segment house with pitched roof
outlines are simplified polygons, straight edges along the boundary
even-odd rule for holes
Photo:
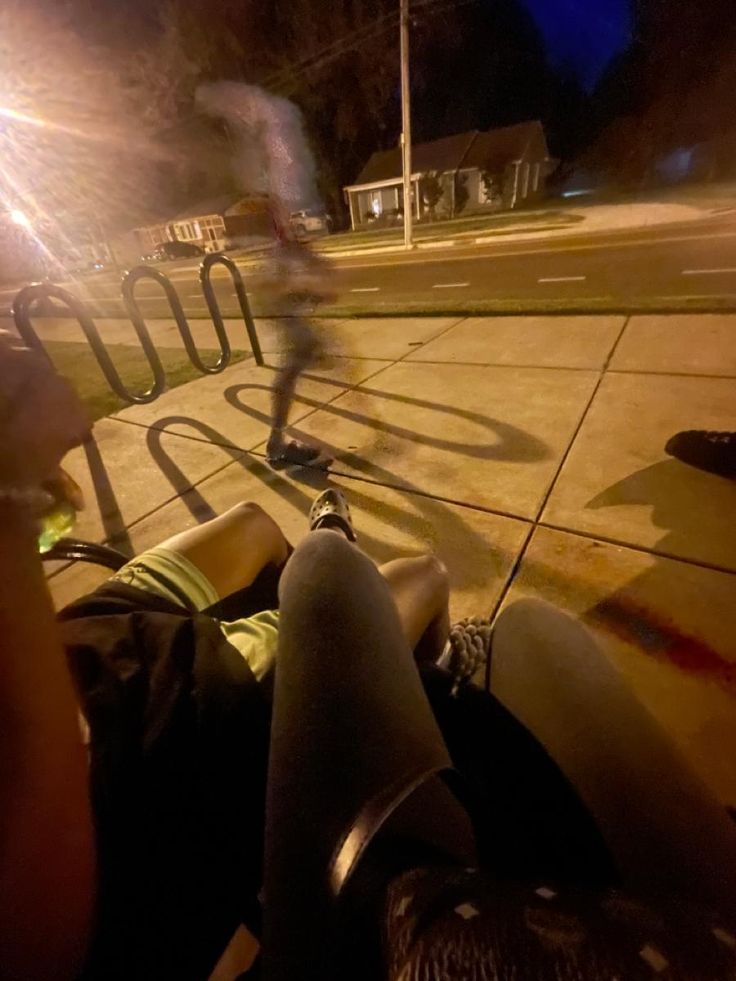
[[[541,122],[536,120],[487,131],[469,131],[412,147],[412,205],[416,221],[431,217],[450,217],[487,211],[517,208],[540,199],[544,193],[546,178],[554,168]],[[344,188],[353,230],[403,220],[402,158],[400,146],[373,154],[353,184]]]

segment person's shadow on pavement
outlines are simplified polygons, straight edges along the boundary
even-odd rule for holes
[[[654,545],[656,552],[731,570],[736,569],[736,484],[721,477],[701,471],[669,458],[638,470],[595,496],[585,507],[592,509],[623,505],[651,505],[653,523],[667,533]]]

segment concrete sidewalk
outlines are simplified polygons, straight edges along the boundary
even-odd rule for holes
[[[453,580],[453,616],[494,612],[518,596],[542,596],[579,616],[597,633],[605,650],[723,801],[736,805],[736,703],[736,484],[682,465],[663,454],[667,438],[683,428],[734,429],[736,416],[736,316],[661,316],[432,318],[331,321],[325,330],[332,363],[310,371],[301,382],[292,418],[293,433],[319,440],[336,455],[329,480],[347,491],[362,546],[377,561],[432,548],[448,566]],[[86,490],[89,508],[80,518],[78,535],[139,551],[244,499],[256,501],[271,513],[294,543],[305,534],[308,507],[328,476],[304,471],[273,473],[263,460],[269,417],[269,391],[278,357],[278,325],[263,321],[259,326],[268,366],[259,368],[250,360],[167,393],[152,405],[131,407],[96,425],[98,457],[87,459],[81,449],[69,455],[68,467]],[[81,594],[104,575],[97,568],[80,564],[51,571],[51,588],[59,605]]]
[[[504,241],[509,243],[630,230],[638,230],[665,225],[680,225],[707,219],[716,211],[712,206],[673,202],[620,202],[611,204],[589,203],[562,203],[549,200],[542,207],[532,211],[522,209],[517,212],[504,211],[482,217],[477,216],[431,223],[418,222],[413,232],[417,249],[427,249]],[[316,250],[335,258],[403,251],[403,230],[398,229],[348,232],[317,240],[313,245]]]

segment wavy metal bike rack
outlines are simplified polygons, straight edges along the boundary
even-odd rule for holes
[[[139,265],[127,272],[121,283],[122,298],[128,315],[136,330],[147,331],[146,323],[135,295],[135,287],[142,279],[150,279],[160,285],[166,297],[187,354],[192,364],[203,374],[216,374],[222,372],[231,361],[231,349],[221,316],[214,325],[220,348],[220,355],[214,365],[207,365],[202,359],[193,338],[185,312],[177,291],[167,276],[155,269],[144,265]]]
[[[220,356],[213,366],[206,364],[202,359],[193,338],[182,303],[174,286],[166,275],[146,265],[139,265],[127,272],[121,283],[122,298],[128,315],[137,331],[147,331],[145,321],[135,294],[136,285],[143,279],[150,279],[160,285],[168,302],[189,359],[198,370],[205,374],[215,374],[224,370],[231,361],[231,348],[218,300],[211,282],[211,272],[214,265],[222,265],[229,271],[236,293],[256,364],[263,365],[263,358],[248,298],[240,271],[235,263],[228,257],[218,254],[210,254],[205,257],[199,268],[199,279],[220,347]]]
[[[132,323],[152,373],[153,381],[149,389],[142,393],[131,392],[124,384],[112,360],[105,344],[89,311],[84,303],[71,293],[63,288],[50,283],[36,283],[22,288],[13,300],[11,310],[17,330],[26,345],[42,354],[48,359],[48,355],[31,322],[31,311],[35,303],[51,300],[56,300],[63,304],[78,322],[111,389],[124,401],[136,404],[145,404],[154,401],[165,389],[165,373],[154,344],[142,319]]]
[[[257,365],[262,366],[264,361],[253,317],[241,273],[234,261],[228,257],[221,254],[210,254],[205,257],[200,266],[199,273],[199,280],[214,325],[219,337],[225,334],[225,328],[219,305],[210,278],[212,267],[218,264],[224,266],[230,273],[245,324],[254,358]]]
[[[61,561],[66,562],[79,561],[99,565],[116,572],[129,560],[126,555],[110,546],[71,538],[61,538],[50,550],[41,556],[43,561]]]

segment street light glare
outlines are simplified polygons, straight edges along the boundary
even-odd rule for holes
[[[32,227],[31,222],[27,215],[22,210],[16,209],[12,209],[9,213],[11,220],[16,224],[25,228],[29,229]]]
[[[28,113],[24,113],[7,106],[0,106],[0,116],[15,121],[39,127],[47,127],[47,122],[38,116]]]

